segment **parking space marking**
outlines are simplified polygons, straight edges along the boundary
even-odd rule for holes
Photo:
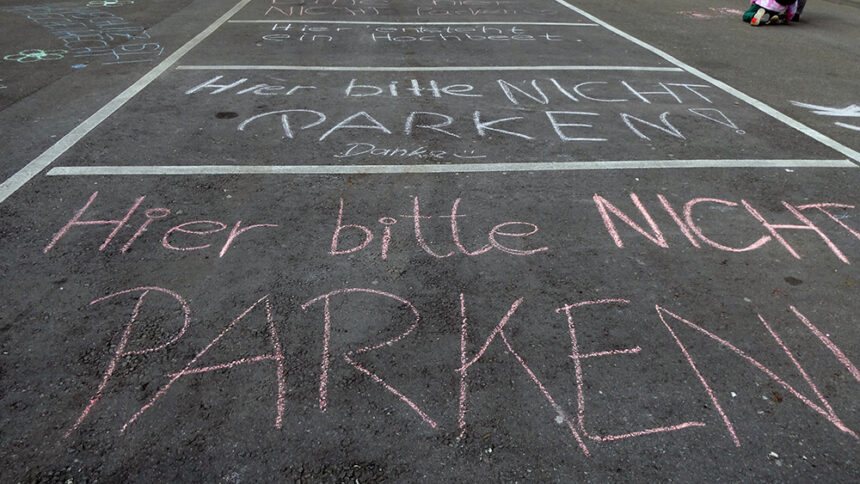
[[[230,165],[151,166],[104,166],[58,167],[49,170],[47,176],[106,176],[151,175],[224,175],[247,174],[307,175],[330,174],[387,174],[430,173],[499,172],[611,170],[634,169],[720,168],[858,168],[848,159],[788,159],[774,160],[760,159],[700,160],[649,160],[627,161],[568,162],[467,163],[461,164],[371,165]]]
[[[181,70],[244,69],[337,71],[342,70],[366,70],[415,71],[464,70],[652,70],[676,72],[685,71],[706,81],[774,118],[853,160],[741,160],[738,167],[765,166],[788,167],[784,163],[801,163],[797,167],[817,166],[852,167],[860,166],[860,153],[785,115],[775,109],[684,63],[665,52],[626,33],[563,0],[554,0],[559,4],[675,65],[678,68],[626,66],[487,66],[477,67],[455,66],[431,67],[362,67],[292,66],[178,66]],[[189,41],[45,151],[0,185],[0,204],[34,177],[46,169],[64,153],[180,60],[186,54],[208,37],[252,1],[240,0],[237,4]],[[538,163],[479,164],[472,167],[473,171],[514,171],[519,165],[520,171],[541,170],[606,169],[641,166],[681,168],[711,167],[713,163],[726,168],[739,160],[659,160],[653,161]],[[428,170],[449,170],[441,167],[460,167],[458,171],[470,171],[470,165],[425,165],[397,166],[369,165],[364,169],[385,170],[378,173],[402,173],[423,166]],[[352,173],[338,170],[353,170],[357,167],[318,165],[319,169],[326,173]],[[288,170],[309,170],[309,167],[279,167],[283,173],[301,173]],[[338,23],[325,21],[302,21],[306,23]],[[490,169],[491,166],[507,166],[507,169]],[[600,168],[584,168],[589,165],[601,164]],[[55,175],[65,172],[60,169],[50,171]],[[371,25],[384,22],[356,22]],[[455,24],[452,22],[432,22],[436,24]],[[530,24],[526,22],[510,22],[510,24]],[[486,25],[493,22],[479,22]],[[676,163],[685,163],[682,167]],[[274,167],[256,167],[267,169]]]
[[[562,66],[419,66],[308,66],[286,65],[184,65],[177,66],[176,70],[281,70],[304,71],[345,71],[368,72],[396,72],[475,71],[608,71],[637,71],[660,72],[685,72],[682,68],[672,67],[633,66],[606,66],[584,65]]]
[[[860,152],[840,143],[833,139],[795,120],[764,103],[693,67],[679,60],[662,50],[624,32],[563,0],[553,0],[558,3],[594,22],[602,26],[608,30],[637,45],[661,57],[671,63],[682,68],[688,72],[734,96],[768,115],[831,148],[847,156],[860,166]]]
[[[39,156],[25,166],[0,185],[0,204],[30,180],[49,166],[64,153],[119,109],[127,102],[175,64],[186,54],[204,40],[248,4],[252,0],[240,0],[236,5],[152,69],[137,81],[118,95],[63,137]]]
[[[282,24],[286,23],[305,24],[332,24],[355,25],[414,25],[418,26],[423,25],[512,25],[517,26],[521,25],[536,26],[579,26],[596,27],[601,25],[594,23],[537,22],[532,21],[518,22],[505,21],[463,22],[459,21],[447,22],[428,21],[416,22],[386,21],[350,21],[328,20],[296,20],[288,19],[286,20],[231,20],[227,23],[236,24]]]

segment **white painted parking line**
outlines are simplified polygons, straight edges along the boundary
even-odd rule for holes
[[[304,71],[344,71],[367,72],[404,72],[467,71],[636,71],[659,72],[685,72],[679,67],[628,66],[610,66],[588,65],[560,66],[419,66],[308,66],[286,65],[184,65],[177,66],[176,70],[281,70]]]
[[[618,29],[582,10],[568,3],[564,0],[554,0],[558,3],[594,22],[629,41],[657,55],[705,81],[710,83],[770,116],[850,158],[860,165],[860,153],[805,125],[789,117],[764,103],[693,67],[677,59],[665,52]]]
[[[659,49],[629,35],[562,0],[555,1],[594,23],[498,22],[494,24],[538,25],[600,26],[661,57],[677,67],[620,66],[429,66],[419,67],[277,66],[266,65],[246,66],[177,66],[177,70],[268,70],[402,72],[441,71],[616,71],[685,72],[695,75],[767,114],[848,157],[860,165],[860,153],[810,128],[767,105],[682,62]],[[758,167],[856,167],[850,160],[657,160],[653,161],[618,161],[551,163],[526,163],[392,166],[328,166],[239,167],[228,173],[256,173],[260,170],[274,170],[278,173],[314,173],[311,169],[318,169],[320,173],[357,173],[361,169],[366,173],[433,173],[459,171],[516,171],[581,170],[643,168],[688,168],[721,167],[745,168]],[[49,166],[64,153],[180,60],[185,55],[244,8],[252,0],[240,0],[236,5],[53,145],[0,185],[0,203]],[[139,167],[142,174],[153,174],[147,169],[173,170],[172,174],[201,174],[202,172],[184,171],[194,167]],[[463,25],[488,24],[492,22],[391,22],[400,25],[440,24]],[[73,166],[51,170],[51,175],[72,174]],[[103,167],[106,175],[118,169],[129,170],[135,167]],[[197,167],[226,172],[230,167],[217,166],[213,167]],[[326,21],[281,21],[297,23],[338,23]],[[354,22],[371,26],[385,22]],[[93,170],[98,167],[81,167],[80,170]],[[118,174],[132,174],[127,171]]]
[[[240,0],[236,5],[156,66],[128,88],[114,98],[44,152],[21,169],[0,185],[0,204],[30,180],[49,166],[59,157],[119,109],[127,102],[162,74],[169,69],[186,54],[210,35],[248,4],[252,0]]]
[[[726,168],[859,168],[847,159],[791,159],[778,160],[752,159],[736,160],[650,160],[628,161],[505,163],[432,164],[402,165],[219,165],[163,166],[101,166],[79,167],[55,167],[48,172],[48,176],[58,176],[177,175],[218,175],[257,174],[305,175],[328,174],[375,174],[499,172],[611,170],[632,169]]]
[[[298,24],[332,24],[355,25],[482,25],[512,25],[517,26],[521,25],[536,26],[580,26],[595,27],[600,25],[596,23],[543,22],[512,22],[508,21],[496,22],[489,21],[479,22],[437,22],[433,21],[413,22],[387,21],[350,21],[328,20],[295,20],[289,19],[287,20],[231,20],[227,23],[236,24],[287,24],[291,23]]]

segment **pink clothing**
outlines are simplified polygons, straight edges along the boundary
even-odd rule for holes
[[[775,0],[750,0],[750,5],[755,4],[770,11],[778,13],[786,13],[786,20],[791,20],[797,12],[798,5],[797,1],[787,6],[779,3]]]

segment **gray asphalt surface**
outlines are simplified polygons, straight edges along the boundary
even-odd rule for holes
[[[858,223],[860,26],[857,1],[812,1],[797,24],[754,28],[739,21],[744,2],[660,0],[631,8],[628,1],[387,0],[19,3],[0,1],[0,181],[0,291],[0,434],[3,482],[165,481],[305,482],[448,481],[857,481],[860,422]]]

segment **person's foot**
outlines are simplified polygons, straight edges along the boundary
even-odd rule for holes
[[[761,25],[762,19],[766,14],[768,12],[763,8],[759,8],[754,15],[750,21],[750,25],[755,26]]]
[[[802,12],[805,6],[806,2],[806,0],[799,0],[796,13],[792,20],[795,21],[799,21],[800,15]]]

